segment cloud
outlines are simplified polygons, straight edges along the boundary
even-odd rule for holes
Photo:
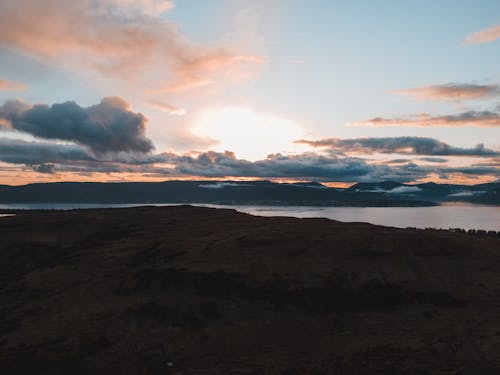
[[[88,147],[95,153],[99,154],[125,152],[146,153],[151,152],[154,148],[153,144],[145,135],[146,118],[142,114],[131,112],[129,103],[118,97],[103,98],[99,104],[88,107],[82,107],[74,102],[68,102],[51,105],[37,105],[31,106],[23,102],[17,101],[6,102],[0,109],[0,118],[7,122],[11,128],[17,131],[27,133],[42,139],[55,139],[73,142]]]
[[[52,174],[54,173],[54,167],[56,167],[52,164],[42,164],[38,165],[34,165],[33,168],[34,171],[39,173]]]
[[[424,161],[431,163],[444,163],[448,162],[448,159],[443,158],[429,157],[422,157],[424,158],[419,158],[419,160]]]
[[[500,158],[493,158],[488,160],[473,164],[473,166],[485,166],[492,167],[490,166],[496,167],[500,167]]]
[[[151,15],[159,15],[168,11],[174,8],[175,4],[170,0],[110,0],[100,1],[102,2],[112,8],[110,9],[116,8],[124,10],[128,13],[139,13]]]
[[[357,126],[380,127],[397,126],[420,127],[443,126],[465,126],[488,127],[495,127],[500,126],[500,113],[498,110],[492,111],[468,111],[452,115],[431,115],[426,113],[418,114],[403,118],[386,118],[378,117],[362,121],[348,123],[347,126]]]
[[[78,145],[58,144],[50,142],[30,142],[16,139],[0,138],[0,161],[15,164],[26,164],[30,165],[52,163],[65,163],[79,161],[94,161],[95,157],[84,147]]]
[[[5,163],[14,164],[22,164],[28,166],[37,172],[50,174],[54,173],[55,163],[70,164],[91,163],[95,161],[94,156],[84,147],[77,145],[58,144],[46,142],[28,142],[23,140],[3,138],[0,138],[0,161]]]
[[[202,184],[198,185],[198,187],[212,189],[222,189],[226,187],[233,187],[250,186],[247,184],[242,184],[227,182],[215,182],[217,183],[209,184]]]
[[[155,165],[164,161],[164,158],[159,155],[141,154],[132,154],[120,152],[115,154],[95,154],[87,147],[76,144],[60,143],[52,141],[27,141],[19,139],[5,138],[0,138],[0,162],[27,166],[39,173],[72,172],[128,173],[128,172],[137,174],[162,172],[166,174],[166,170]]]
[[[172,154],[162,154],[163,161],[171,165],[167,172],[172,176],[192,176],[216,178],[235,177],[306,179],[320,181],[355,182],[374,182],[386,180],[402,182],[413,182],[437,175],[444,179],[457,174],[469,176],[496,177],[500,176],[500,171],[499,167],[473,166],[469,167],[429,166],[423,166],[410,162],[400,165],[390,165],[386,162],[378,163],[369,162],[361,158],[331,156],[325,156],[310,152],[292,155],[275,154],[254,162],[239,159],[231,152],[218,153],[210,151],[191,156]],[[162,173],[161,168],[151,173]]]
[[[161,100],[153,99],[149,99],[144,103],[154,109],[170,114],[175,115],[181,116],[186,114],[188,112],[183,108],[177,107],[171,104]]]
[[[421,166],[411,162],[395,165],[384,162],[369,162],[361,158],[331,156],[325,156],[310,152],[292,155],[273,154],[264,159],[253,162],[237,158],[235,154],[228,151],[221,153],[210,151],[189,155],[183,155],[172,153],[162,153],[137,159],[119,154],[112,157],[105,155],[94,155],[91,150],[84,146],[51,142],[29,142],[21,140],[0,138],[0,161],[11,164],[24,165],[39,173],[52,174],[56,173],[60,176],[67,174],[90,176],[97,173],[118,176],[133,176],[137,180],[148,178],[225,178],[229,177],[244,178],[293,179],[346,182],[373,182],[385,180],[404,182],[414,182],[436,174],[445,179],[456,174],[474,177],[499,177],[500,169],[494,165],[473,165],[469,167]],[[202,186],[212,188],[221,188],[234,185],[222,184]],[[411,191],[393,191],[392,193],[411,193]]]
[[[210,151],[192,155],[180,155],[169,153],[162,154],[163,162],[173,166],[168,170],[172,175],[187,176],[216,177],[243,177],[266,178],[296,178],[323,181],[342,181],[346,182],[367,181],[376,181],[386,179],[405,182],[414,180],[427,175],[427,171],[413,164],[409,164],[393,168],[383,164],[369,164],[365,160],[357,158],[330,156],[325,156],[310,152],[306,153],[291,155],[273,154],[264,159],[253,162],[236,158],[235,154],[227,151],[223,153]]]
[[[237,76],[248,68],[263,61],[260,57],[239,52],[227,46],[208,46],[198,45],[188,40],[173,23],[159,16],[173,7],[172,1],[152,0],[105,0],[101,1],[89,0],[70,1],[62,0],[19,0],[0,2],[0,44],[42,60],[46,63],[75,70],[85,69],[103,74],[107,79],[115,77],[121,84],[130,83],[135,90],[165,89],[176,90],[188,90],[199,87],[201,81],[207,85],[220,81],[221,76]]]
[[[498,85],[494,84],[488,85],[484,85],[461,83],[448,83],[446,84],[425,86],[421,87],[402,90],[397,91],[397,94],[409,96],[418,100],[458,100],[485,99],[500,95],[500,90]]]
[[[500,155],[500,151],[497,151],[485,148],[483,144],[479,144],[472,148],[463,148],[452,146],[433,138],[421,137],[372,137],[348,139],[332,138],[315,141],[301,140],[295,142],[302,143],[314,147],[328,148],[330,152],[353,153],[392,153],[412,155],[451,156],[484,156],[488,157]]]
[[[6,79],[0,78],[0,91],[22,91],[26,90],[26,85],[22,83],[11,81]]]
[[[418,192],[422,190],[422,189],[416,186],[401,186],[397,187],[387,191],[388,193],[393,194],[409,194]]]
[[[465,190],[463,191],[451,194],[450,194],[447,196],[454,197],[467,197],[471,196],[484,194],[488,192],[486,191],[471,191]]]
[[[390,189],[384,189],[378,186],[376,186],[376,187],[372,189],[364,190],[356,189],[356,191],[361,192],[375,192],[379,193],[398,194],[412,194],[418,192],[420,192],[422,189],[416,186],[400,186]]]
[[[157,94],[178,93],[213,85],[223,76],[233,77],[234,80],[239,80],[241,77],[246,78],[251,74],[241,72],[240,69],[256,64],[262,64],[265,60],[257,56],[251,55],[236,55],[230,50],[221,49],[217,51],[208,51],[183,59],[176,65],[175,70],[178,77],[176,81],[168,83],[156,89],[148,90],[149,94]]]
[[[413,161],[412,159],[398,158],[399,159],[395,159],[387,160],[386,163],[391,164],[399,164],[408,163]]]
[[[487,175],[491,176],[500,177],[500,168],[496,167],[480,166],[471,165],[473,166],[459,167],[450,167],[443,169],[444,172],[449,173],[459,173],[467,175],[472,175],[483,176]]]
[[[477,32],[467,35],[464,40],[464,45],[475,45],[489,43],[494,41],[500,38],[500,25],[496,25],[491,27],[483,29]]]

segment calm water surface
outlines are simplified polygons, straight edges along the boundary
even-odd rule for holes
[[[368,222],[374,224],[396,227],[412,227],[423,228],[430,227],[446,229],[452,228],[500,230],[500,206],[492,206],[465,204],[446,204],[441,206],[429,207],[368,207],[364,208],[356,207],[333,207],[261,206],[227,206],[199,204],[199,206],[222,208],[230,208],[257,216],[287,216],[303,218],[319,217],[332,219],[347,222]],[[120,207],[127,207],[140,206],[145,204],[10,204],[6,205],[0,205],[0,209],[62,209]],[[173,204],[159,204],[156,206],[170,206]]]
[[[261,216],[290,216],[303,218],[320,217],[346,222],[366,222],[380,225],[404,228],[409,227],[425,228],[430,227],[442,229],[454,228],[496,230],[500,230],[500,207],[494,206],[459,204],[448,204],[443,206],[425,207],[347,207],[237,207],[239,211]]]

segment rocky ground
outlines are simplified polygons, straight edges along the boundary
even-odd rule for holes
[[[124,374],[352,374],[500,374],[500,239],[431,230],[405,230],[358,223],[342,223],[324,219],[261,218],[226,210],[183,206],[17,213],[19,215],[0,218],[0,373],[72,374],[89,373]]]

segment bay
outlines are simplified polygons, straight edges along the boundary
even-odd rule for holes
[[[303,218],[310,218],[321,217],[346,222],[365,222],[380,225],[403,228],[408,227],[445,229],[454,228],[491,230],[500,231],[500,206],[494,206],[454,203],[430,207],[331,207],[287,206],[251,206],[235,205],[229,206],[205,204],[191,204],[197,206],[235,209],[242,212],[258,216],[285,216]],[[163,206],[172,206],[178,204],[57,204],[45,203],[43,204],[0,204],[0,209],[60,209],[58,210],[101,208],[126,207],[132,207],[148,205]]]

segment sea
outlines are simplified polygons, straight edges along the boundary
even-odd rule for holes
[[[500,206],[492,206],[462,203],[447,203],[440,206],[424,207],[320,207],[298,206],[255,206],[233,205],[229,206],[205,204],[191,204],[197,206],[220,208],[227,208],[257,216],[282,216],[304,218],[326,218],[346,222],[365,222],[380,225],[403,228],[409,227],[445,229],[454,228],[491,230],[500,231]],[[0,204],[0,209],[58,209],[62,210],[77,209],[123,207],[132,207],[148,205],[163,206],[172,206],[177,204]]]

